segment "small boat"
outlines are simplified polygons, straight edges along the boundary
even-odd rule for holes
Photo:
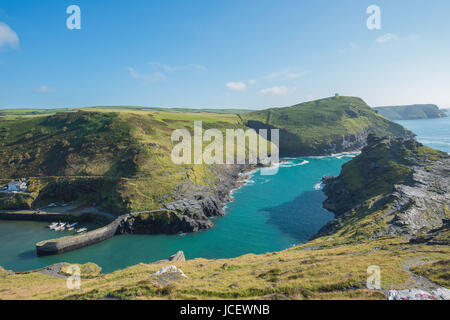
[[[51,223],[49,226],[48,224],[48,228],[50,228],[52,230],[59,224],[55,222]]]
[[[72,229],[79,224],[76,222],[75,223],[67,225],[67,228],[70,229],[71,228]]]
[[[87,228],[81,228],[76,231],[76,232],[80,234],[83,233],[87,232]]]
[[[61,231],[65,230],[66,226],[66,223],[58,222],[60,223],[52,223],[53,227],[51,227],[52,230],[57,231]]]

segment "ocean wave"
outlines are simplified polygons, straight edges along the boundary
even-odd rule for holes
[[[301,163],[287,162],[280,163],[279,167],[284,168],[294,167],[297,166],[301,166],[309,163],[309,161],[305,160],[304,159]]]
[[[340,159],[345,157],[352,158],[357,156],[361,154],[361,152],[360,151],[357,151],[353,152],[345,152],[341,153],[333,154],[322,156],[311,156],[307,158],[315,159],[334,158]]]

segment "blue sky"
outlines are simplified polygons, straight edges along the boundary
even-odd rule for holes
[[[85,0],[81,1],[49,0],[0,0],[0,108],[91,106],[102,105],[129,105],[169,107],[254,108],[289,105],[335,94],[359,96],[372,106],[417,103],[433,103],[450,108],[450,0],[421,1],[411,0],[382,1],[378,0],[319,0],[311,1],[289,0],[165,0]],[[66,7],[74,4],[81,8],[81,30],[69,30],[66,26]],[[381,30],[368,30],[366,8],[373,3],[381,8]]]

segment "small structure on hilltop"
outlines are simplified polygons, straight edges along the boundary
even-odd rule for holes
[[[339,97],[339,93],[335,93],[335,97]]]
[[[16,191],[17,192],[25,192],[27,189],[27,185],[25,181],[20,180],[18,181],[13,181],[9,183],[8,182],[8,187],[7,191],[12,192]]]

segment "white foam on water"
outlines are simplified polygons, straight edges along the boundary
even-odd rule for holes
[[[304,159],[301,163],[285,162],[280,164],[279,167],[283,168],[287,168],[292,167],[301,166],[309,163],[309,161],[305,160]]]
[[[316,190],[320,190],[324,187],[323,186],[322,182],[317,183],[315,186],[314,184],[314,189]]]

